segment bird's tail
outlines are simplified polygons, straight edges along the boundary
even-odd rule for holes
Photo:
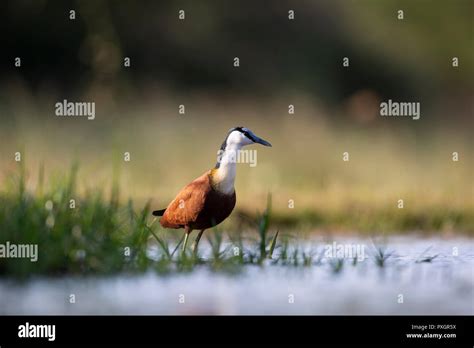
[[[166,209],[162,209],[160,210],[156,210],[152,212],[152,215],[155,216],[163,216],[164,212],[166,211]]]

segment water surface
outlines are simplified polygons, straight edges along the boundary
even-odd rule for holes
[[[324,256],[309,267],[272,265],[270,261],[261,266],[254,265],[244,266],[242,271],[237,274],[214,272],[205,266],[200,266],[189,273],[181,273],[164,276],[151,272],[135,276],[92,277],[36,278],[24,283],[0,279],[0,314],[320,314],[474,314],[474,240],[467,238],[442,239],[434,238],[393,237],[386,240],[386,251],[392,254],[383,267],[378,266],[373,255],[376,251],[371,240],[342,237],[335,239],[336,243],[365,245],[366,259],[354,265],[352,260],[344,258],[342,268],[335,267],[335,261]],[[325,246],[316,240],[304,245],[321,253]],[[69,303],[70,293],[75,295],[75,303]]]

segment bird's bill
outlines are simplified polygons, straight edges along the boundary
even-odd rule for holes
[[[266,146],[272,147],[272,145],[270,143],[263,139],[259,137],[252,133],[251,135],[251,139],[254,143],[258,143],[263,145]]]

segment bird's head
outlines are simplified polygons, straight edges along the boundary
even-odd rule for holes
[[[250,145],[256,143],[266,146],[272,146],[270,143],[259,137],[255,135],[252,131],[247,128],[243,127],[234,127],[229,130],[227,137],[223,144],[223,148],[230,147],[230,146],[239,148],[243,146]]]

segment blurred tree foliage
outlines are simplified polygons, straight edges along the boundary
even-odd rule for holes
[[[143,86],[149,83],[159,83],[178,92],[199,90],[270,96],[280,90],[300,91],[337,103],[359,90],[372,90],[379,96],[414,100],[437,99],[447,91],[453,94],[472,94],[473,50],[473,0],[434,1],[428,0],[397,0],[249,1],[210,0],[198,1],[111,1],[71,1],[9,1],[1,3],[2,61],[0,86],[6,89],[9,80],[18,73],[34,89],[46,81],[65,91],[79,92],[97,80],[105,86]],[[22,57],[22,71],[13,68],[13,58]],[[131,57],[131,69],[122,69],[124,57]],[[460,67],[452,69],[451,61],[454,56],[459,57]],[[238,70],[233,67],[233,57],[240,57],[241,66]],[[342,68],[342,57],[350,57],[350,67]],[[179,9],[185,9],[185,20],[178,20]],[[288,20],[289,9],[295,10],[295,20]],[[68,12],[76,10],[76,20],[70,20]],[[401,8],[404,12],[404,20],[398,20],[397,14]]]

